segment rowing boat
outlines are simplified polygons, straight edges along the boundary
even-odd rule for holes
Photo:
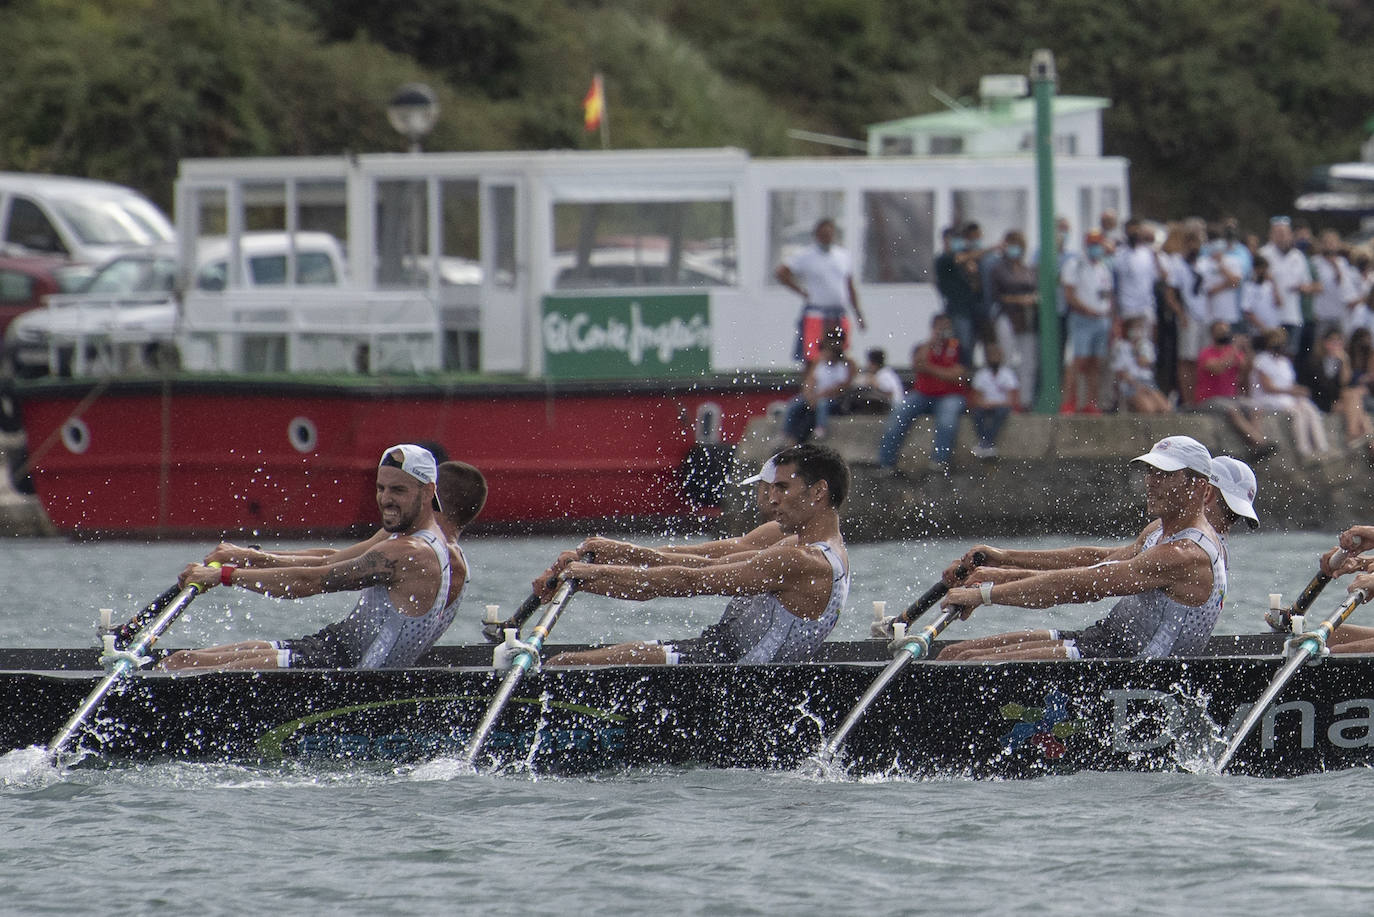
[[[850,773],[1017,778],[1089,770],[1207,770],[1231,723],[1243,717],[1281,663],[1282,636],[1248,635],[1214,638],[1203,656],[1184,659],[914,664],[899,676],[849,736],[842,761]],[[881,641],[829,642],[816,660],[801,664],[550,669],[528,674],[486,743],[482,764],[557,773],[667,765],[792,768],[806,762],[889,660]],[[107,700],[80,744],[88,761],[117,764],[167,760],[262,762],[418,761],[459,754],[502,679],[489,668],[489,646],[442,646],[408,669],[184,673],[138,672]],[[1240,775],[1284,776],[1374,764],[1374,661],[1360,656],[1335,656],[1299,672],[1238,752],[1229,770]],[[95,649],[0,649],[0,749],[43,745],[101,677]]]

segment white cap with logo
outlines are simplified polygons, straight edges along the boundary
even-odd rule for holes
[[[400,444],[386,449],[378,467],[396,467],[422,484],[435,484],[437,480],[437,464],[433,455],[428,449],[414,444]],[[434,509],[441,510],[437,489],[433,501]]]
[[[778,456],[775,454],[766,461],[761,467],[759,472],[740,481],[739,486],[747,485],[761,482],[770,484],[775,483],[776,479],[777,466],[775,460]]]
[[[1133,461],[1144,462],[1166,472],[1171,472],[1188,469],[1210,479],[1212,472],[1212,461],[1210,453],[1202,443],[1189,436],[1178,435],[1164,438],[1156,443],[1148,453],[1136,457]]]
[[[1259,522],[1253,503],[1257,490],[1257,480],[1251,468],[1245,463],[1229,456],[1219,456],[1212,459],[1212,472],[1209,479],[1222,495],[1228,507],[1237,514],[1245,518],[1250,528],[1257,528]]]

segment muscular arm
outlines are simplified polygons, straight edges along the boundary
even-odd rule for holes
[[[612,597],[641,601],[659,597],[711,595],[755,595],[774,592],[784,604],[798,616],[814,619],[821,615],[828,600],[832,575],[830,564],[818,551],[791,545],[774,547],[738,560],[732,559],[699,568],[672,566],[650,568],[574,563],[568,566],[567,575],[577,581],[582,590]]]
[[[974,559],[975,553],[985,557],[984,566],[1031,571],[1048,571],[1090,566],[1107,561],[1119,561],[1129,559],[1139,554],[1146,537],[1159,523],[1155,521],[1141,531],[1135,540],[1124,545],[1114,546],[1081,545],[1055,549],[1023,550],[997,548],[987,545],[976,545],[945,570],[945,582],[954,585],[960,581],[953,575],[960,566],[969,571],[978,566]],[[975,573],[970,578],[976,580],[979,574]]]
[[[320,566],[361,556],[388,538],[388,533],[380,529],[371,538],[342,549],[325,548],[267,551],[252,547],[242,547],[228,543],[221,543],[204,559],[206,564],[214,562],[239,566],[268,569],[303,566]]]
[[[1106,565],[1049,571],[1009,583],[994,586],[993,603],[1029,608],[1047,608],[1062,604],[1087,603],[1110,597],[1139,594],[1154,589],[1161,589],[1173,599],[1193,606],[1204,602],[1210,594],[1212,586],[1209,560],[1201,547],[1191,542],[1178,541],[1158,545],[1130,560]],[[981,603],[981,595],[977,587],[960,587],[949,591],[943,604],[972,608]]]

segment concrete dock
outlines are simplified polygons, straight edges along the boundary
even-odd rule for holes
[[[1354,523],[1374,521],[1374,470],[1363,444],[1347,448],[1337,419],[1326,418],[1333,453],[1305,462],[1295,452],[1288,419],[1277,416],[1263,418],[1265,433],[1278,450],[1264,457],[1251,457],[1242,439],[1222,417],[1207,414],[1123,415],[1093,416],[1013,415],[999,438],[999,457],[991,462],[973,457],[973,427],[966,416],[961,423],[950,474],[931,468],[932,429],[929,418],[920,418],[910,430],[895,474],[876,468],[875,453],[886,416],[836,417],[825,441],[850,462],[854,483],[843,512],[846,536],[857,541],[951,536],[987,538],[1045,533],[1118,535],[1137,531],[1145,519],[1142,469],[1130,461],[1164,436],[1182,434],[1196,437],[1215,454],[1228,454],[1251,463],[1259,481],[1256,508],[1264,531],[1301,530],[1335,531]],[[737,473],[751,474],[779,445],[777,417],[752,422],[737,454]],[[723,523],[728,531],[743,531],[755,522],[752,488],[729,488]]]

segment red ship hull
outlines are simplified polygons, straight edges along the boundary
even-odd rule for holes
[[[678,386],[596,383],[555,388],[532,383],[473,385],[176,380],[168,382],[50,383],[26,386],[20,400],[34,488],[56,530],[68,534],[178,537],[241,533],[320,534],[371,529],[377,521],[372,485],[377,456],[396,442],[438,442],[451,457],[478,466],[489,479],[490,496],[479,523],[549,529],[573,521],[630,517],[671,520],[704,513],[683,485],[683,465],[699,436],[699,411],[713,402],[720,410],[708,437],[735,444],[748,421],[784,395],[778,385],[762,381]]]

